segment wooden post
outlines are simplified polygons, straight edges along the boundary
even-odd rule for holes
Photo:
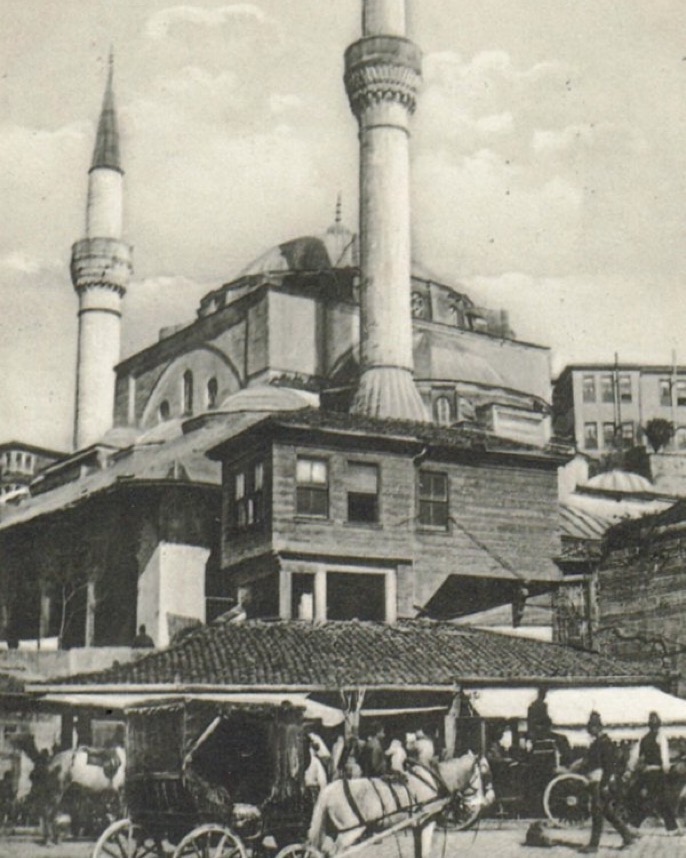
[[[420,825],[416,825],[412,828],[414,844],[414,858],[424,858],[423,853],[423,827]]]
[[[457,686],[454,693],[451,705],[444,719],[444,731],[445,759],[452,759],[455,755],[455,751],[457,736],[457,720],[460,713],[461,691],[461,687]]]
[[[86,594],[86,601],[84,643],[86,647],[94,646],[95,634],[96,585],[94,580],[89,579],[87,583]]]

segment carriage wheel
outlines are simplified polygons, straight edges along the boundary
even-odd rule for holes
[[[322,858],[322,853],[317,849],[310,845],[302,843],[295,843],[285,847],[277,853],[276,858]]]
[[[572,773],[564,773],[554,778],[547,784],[543,797],[543,805],[545,813],[549,820],[559,825],[572,826],[584,825],[590,818],[590,796],[587,779],[581,775]]]
[[[247,852],[241,840],[229,828],[216,824],[207,824],[198,827],[189,832],[180,842],[174,852],[172,858],[247,858]]]
[[[479,804],[471,804],[466,802],[464,796],[457,793],[436,818],[437,826],[441,828],[452,831],[458,831],[465,830],[473,826],[479,817],[481,808]]]
[[[162,858],[164,854],[159,842],[147,836],[141,827],[132,823],[129,819],[120,819],[108,826],[98,839],[93,850],[92,858]]]

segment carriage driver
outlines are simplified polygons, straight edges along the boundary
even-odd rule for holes
[[[638,828],[648,813],[644,797],[652,800],[663,820],[667,831],[670,835],[675,836],[681,833],[677,825],[674,812],[669,800],[667,789],[667,775],[670,769],[669,748],[667,738],[661,728],[661,720],[657,712],[650,712],[648,719],[648,731],[634,746],[629,757],[625,778],[630,779],[632,774],[636,773],[635,781],[630,791],[630,822]]]

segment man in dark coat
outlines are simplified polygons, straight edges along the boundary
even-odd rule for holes
[[[622,849],[632,844],[637,838],[618,814],[616,804],[615,774],[616,754],[613,743],[604,731],[600,714],[594,711],[590,713],[587,729],[593,739],[586,755],[579,764],[572,766],[573,770],[582,769],[587,773],[590,783],[592,825],[590,843],[579,851],[584,854],[598,853],[604,819],[608,820],[622,837]]]
[[[385,730],[383,724],[378,723],[374,726],[372,734],[366,741],[362,756],[362,768],[363,774],[367,777],[372,777],[384,775],[386,773],[388,765],[383,742],[385,738]]]

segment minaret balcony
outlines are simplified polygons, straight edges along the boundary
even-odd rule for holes
[[[123,295],[129,282],[132,271],[132,247],[119,239],[100,237],[83,239],[75,243],[72,248],[71,271],[73,285],[77,291],[98,286],[109,288]]]

